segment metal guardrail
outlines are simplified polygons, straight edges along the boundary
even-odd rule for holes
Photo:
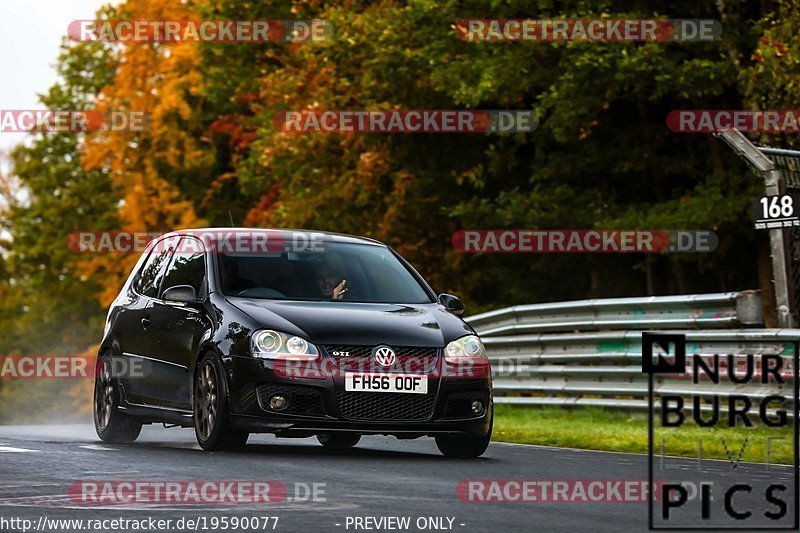
[[[735,293],[578,301],[518,306],[465,318],[482,337],[492,364],[496,402],[523,405],[558,406],[576,406],[585,405],[624,408],[647,408],[648,378],[642,371],[642,331],[679,330],[687,336],[687,355],[740,354],[775,354],[790,358],[800,334],[798,329],[729,329],[762,324],[760,295],[756,290]],[[685,378],[656,375],[654,385],[655,394],[694,394],[702,396],[744,394],[756,399],[783,391],[790,396],[794,371],[783,374],[788,384],[738,385],[729,382],[709,383],[698,390],[687,374]]]
[[[482,337],[521,333],[585,330],[618,329],[715,328],[750,326],[763,326],[763,317],[761,295],[757,290],[714,294],[629,298],[596,299],[515,306],[468,317],[466,320]]]

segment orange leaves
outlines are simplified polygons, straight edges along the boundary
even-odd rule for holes
[[[241,128],[236,118],[232,115],[227,115],[221,117],[212,123],[209,128],[211,132],[233,134],[236,130]]]
[[[209,131],[213,133],[221,133],[230,136],[228,143],[231,149],[236,152],[243,152],[247,150],[252,142],[259,138],[259,134],[251,129],[249,129],[243,124],[244,118],[242,115],[226,115],[219,118],[209,126]]]
[[[270,214],[272,210],[277,204],[281,188],[280,184],[274,184],[266,194],[261,195],[258,203],[248,214],[244,224],[247,227],[267,227],[272,225]]]
[[[119,208],[119,217],[122,230],[138,231],[163,230],[194,226],[200,223],[190,202],[182,198],[179,190],[170,182],[169,177],[173,172],[187,172],[201,159],[202,151],[197,140],[185,126],[193,118],[193,99],[200,91],[201,77],[197,69],[200,58],[197,43],[126,43],[117,48],[120,61],[113,83],[104,88],[96,106],[101,111],[120,109],[146,111],[148,121],[144,131],[101,131],[86,137],[82,162],[85,169],[104,169],[123,198]],[[119,12],[132,19],[190,19],[192,14],[185,3],[177,2],[164,3],[148,0],[129,0],[119,6]],[[131,260],[119,261],[118,257],[100,257],[84,261],[82,272],[107,272],[108,289],[99,297],[104,304],[108,303],[131,266]]]

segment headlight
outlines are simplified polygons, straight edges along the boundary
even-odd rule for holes
[[[262,353],[277,353],[283,347],[283,337],[278,332],[270,330],[265,330],[257,333],[253,338],[256,351]]]
[[[254,333],[252,337],[252,352],[255,357],[271,359],[314,359],[318,357],[319,353],[316,347],[312,344],[297,336],[291,336],[284,333],[273,330],[261,330]]]
[[[480,339],[474,335],[468,335],[455,340],[449,343],[445,349],[445,360],[456,363],[466,357],[485,357],[485,349]]]
[[[295,336],[288,339],[286,344],[288,351],[293,354],[302,355],[308,353],[309,345],[304,339]]]

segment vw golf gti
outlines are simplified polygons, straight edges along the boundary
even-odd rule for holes
[[[280,437],[315,437],[326,447],[341,449],[356,445],[362,435],[383,434],[403,438],[434,437],[440,451],[447,457],[477,457],[484,453],[491,439],[493,414],[490,366],[481,340],[459,316],[464,307],[455,295],[437,295],[407,261],[386,245],[370,239],[330,233],[282,230],[226,228],[176,231],[152,240],[110,308],[99,353],[94,393],[94,420],[98,436],[105,442],[133,442],[144,424],[160,423],[194,428],[199,445],[206,450],[235,449],[244,446],[250,433],[272,433]]]

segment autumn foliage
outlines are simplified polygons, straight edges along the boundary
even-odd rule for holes
[[[10,353],[80,352],[99,340],[105,311],[137,257],[72,254],[66,245],[69,232],[112,230],[153,232],[190,227],[231,225],[308,228],[364,235],[383,240],[409,259],[439,291],[462,295],[470,313],[506,305],[579,298],[747,289],[770,283],[762,270],[769,249],[751,229],[747,214],[750,199],[761,191],[760,179],[711,136],[671,133],[664,120],[672,109],[765,107],[797,109],[797,13],[792,1],[775,8],[707,1],[670,3],[670,13],[654,13],[647,2],[602,3],[564,2],[463,2],[423,0],[327,1],[126,0],[98,12],[100,20],[252,20],[321,19],[331,23],[333,38],[323,42],[276,43],[180,42],[66,42],[58,64],[59,82],[42,97],[43,105],[54,109],[143,110],[148,115],[144,131],[101,131],[78,135],[37,135],[13,153],[13,172],[2,181],[26,192],[0,204],[0,248],[0,344]],[[482,256],[460,254],[451,248],[451,236],[460,229],[684,229],[717,231],[721,245],[714,254],[595,256],[522,255]],[[467,42],[456,36],[455,21],[466,18],[589,18],[593,16],[617,18],[711,18],[725,21],[722,39],[708,43],[513,43]],[[536,111],[541,125],[533,134],[286,134],[272,120],[288,110],[524,109]]]

